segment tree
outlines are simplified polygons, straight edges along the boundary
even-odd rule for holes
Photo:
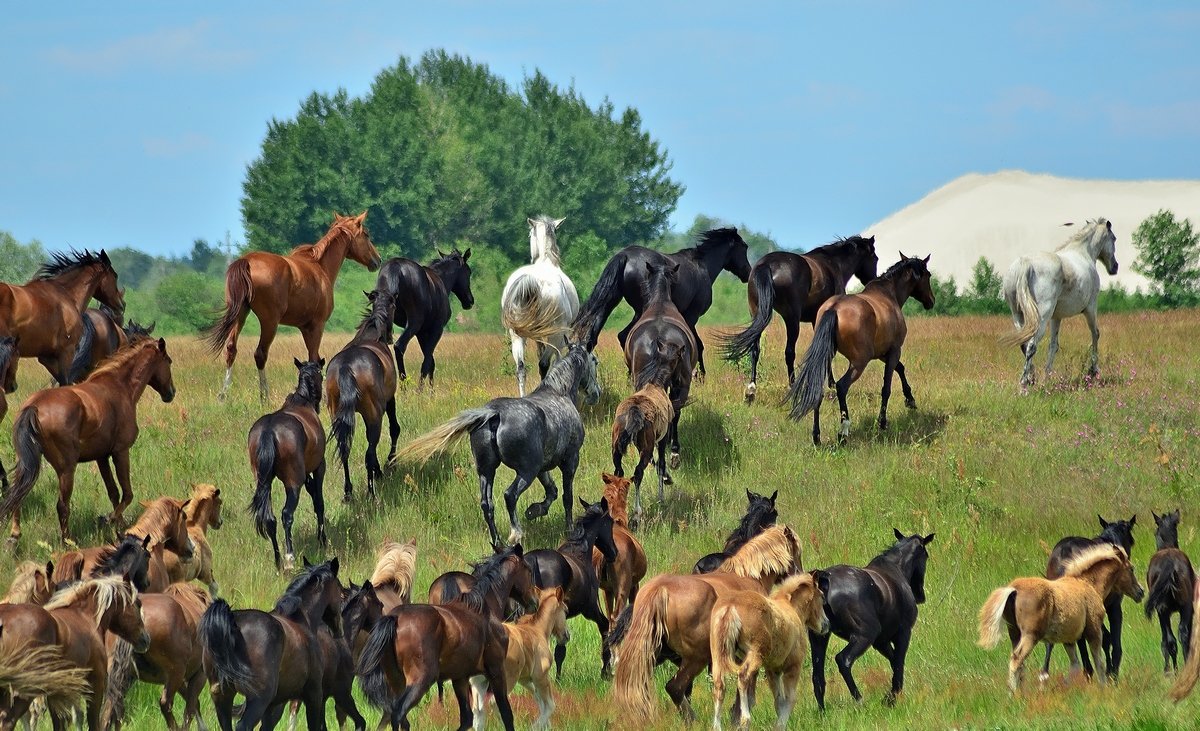
[[[22,284],[29,280],[47,257],[40,241],[33,240],[26,244],[21,243],[7,231],[0,231],[0,281],[11,283]]]
[[[1001,293],[1002,279],[994,267],[986,257],[981,256],[973,267],[971,280],[964,297],[970,302],[970,309],[974,312],[985,314],[999,314],[1005,312],[1006,306]]]
[[[1148,278],[1167,306],[1177,306],[1193,300],[1198,293],[1200,281],[1200,238],[1187,219],[1177,220],[1170,211],[1161,210],[1142,221],[1132,235],[1133,244],[1139,253],[1133,264],[1134,270]]]
[[[192,249],[185,261],[191,268],[198,272],[205,273],[209,271],[213,266],[215,262],[223,262],[223,258],[220,252],[203,239],[196,239],[193,243]]]

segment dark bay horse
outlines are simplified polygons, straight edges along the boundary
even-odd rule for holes
[[[298,371],[298,385],[279,410],[259,418],[249,430],[247,451],[256,486],[250,509],[258,534],[271,540],[277,569],[289,569],[295,564],[291,532],[302,485],[309,492],[317,519],[317,533],[322,546],[326,545],[323,486],[326,465],[325,456],[326,436],[319,417],[323,360],[303,362],[293,359]],[[285,487],[283,517],[286,561],[280,554],[277,537],[277,525],[271,501],[272,483],[277,477]]]
[[[86,251],[63,254],[53,254],[51,260],[41,266],[31,281],[24,285],[0,283],[0,332],[18,337],[20,357],[36,357],[60,386],[82,379],[81,363],[75,364],[76,356],[85,357],[91,346],[84,336],[92,331],[84,324],[84,312],[93,297],[118,312],[124,311],[123,294],[117,283],[117,275],[105,250],[97,253]]]
[[[536,595],[532,571],[526,562],[522,561],[520,566],[514,563],[507,565],[499,577],[490,583],[490,591],[484,597],[490,613],[502,618],[510,616],[509,607],[519,608],[528,603],[528,597]],[[455,571],[446,572],[438,576],[431,584],[428,591],[428,604],[445,605],[471,590],[483,575],[494,569],[493,562],[497,557],[511,555],[523,558],[524,553],[520,543],[511,547],[495,546],[492,555],[473,564],[469,572]]]
[[[854,700],[861,702],[862,696],[852,674],[852,665],[872,646],[889,661],[892,671],[891,687],[884,699],[891,706],[903,688],[905,662],[918,612],[918,605],[926,601],[924,582],[928,557],[927,546],[934,540],[935,534],[904,536],[898,529],[893,529],[897,542],[870,562],[865,569],[846,565],[833,566],[813,573],[826,598],[826,612],[831,620],[831,633],[848,641],[848,645],[836,656],[837,666]],[[825,709],[825,660],[830,636],[809,632],[812,655],[812,678],[815,696],[820,710]]]
[[[872,360],[880,360],[885,364],[878,425],[881,430],[887,427],[886,415],[893,371],[899,375],[907,408],[917,408],[901,358],[901,351],[908,331],[901,306],[912,296],[928,310],[935,305],[927,264],[930,258],[907,258],[901,252],[901,260],[867,285],[860,294],[832,296],[819,310],[813,338],[804,358],[799,376],[789,389],[787,397],[792,403],[790,418],[797,421],[809,412],[813,413],[813,443],[820,445],[820,409],[826,376],[831,370],[833,356],[840,351],[850,362],[847,371],[835,384],[841,416],[839,443],[848,439],[851,425],[846,398],[849,388],[861,375]]]
[[[157,391],[165,404],[176,396],[165,340],[146,338],[134,341],[109,359],[79,384],[48,389],[35,393],[23,404],[15,422],[13,440],[18,459],[11,488],[0,501],[0,516],[12,515],[11,541],[20,538],[20,505],[38,480],[43,455],[57,472],[59,480],[58,516],[61,536],[64,542],[70,537],[68,520],[76,466],[81,462],[96,462],[113,507],[113,514],[106,519],[114,525],[122,524],[124,511],[132,501],[129,452],[138,437],[137,404],[147,385]]]
[[[526,508],[526,518],[535,519],[547,514],[559,491],[549,471],[560,468],[563,482],[563,501],[567,530],[572,526],[573,482],[584,437],[584,427],[577,403],[578,391],[585,390],[587,403],[595,404],[600,396],[596,356],[580,345],[571,345],[565,356],[553,365],[537,389],[526,397],[493,399],[480,408],[469,409],[406,446],[400,455],[424,461],[450,447],[466,434],[470,434],[472,451],[479,479],[481,506],[493,546],[502,544],[495,524],[492,492],[497,468],[503,463],[516,471],[516,477],[504,493],[510,520],[510,543],[520,542],[523,533],[517,515],[517,504],[522,493],[538,478],[545,490],[545,499]]]
[[[210,326],[205,336],[214,354],[224,349],[226,372],[219,398],[223,400],[231,384],[232,368],[237,352],[237,338],[249,314],[253,312],[260,322],[260,335],[254,358],[259,374],[260,398],[265,401],[267,395],[265,368],[268,352],[280,324],[299,328],[307,349],[309,361],[320,361],[320,345],[325,324],[333,309],[333,287],[345,259],[350,258],[374,272],[381,266],[381,259],[364,225],[366,211],[357,216],[340,216],[336,212],[330,229],[318,242],[299,246],[286,256],[265,252],[251,252],[235,260],[227,269],[225,281],[225,308],[223,316]]]
[[[697,561],[692,574],[706,574],[715,571],[728,558],[736,553],[745,543],[768,527],[774,525],[778,517],[776,506],[778,491],[773,492],[770,497],[759,495],[747,489],[746,493],[748,501],[747,509],[739,524],[729,536],[722,551],[706,555]]]
[[[677,281],[671,292],[672,300],[686,322],[697,347],[696,357],[703,376],[703,345],[695,328],[698,320],[712,304],[712,284],[723,269],[729,271],[745,283],[752,271],[747,258],[748,247],[735,228],[718,228],[703,233],[697,246],[666,254],[639,246],[630,246],[618,252],[611,258],[573,324],[575,338],[584,342],[589,350],[594,349],[601,329],[616,306],[624,299],[634,310],[633,320],[617,335],[623,350],[628,337],[647,306],[645,283],[648,277],[648,264],[663,266],[678,265]]]
[[[383,290],[368,292],[369,307],[352,339],[331,360],[326,374],[325,391],[327,406],[332,418],[330,432],[336,443],[344,475],[344,500],[348,502],[353,497],[349,461],[357,413],[363,417],[367,442],[365,457],[368,496],[375,498],[375,481],[383,477],[377,454],[385,412],[388,419],[391,445],[388,455],[389,462],[394,458],[399,430],[395,401],[397,378],[392,353],[388,346],[391,342],[395,300],[390,292]]]
[[[90,339],[90,349],[83,353],[77,352],[75,358],[79,379],[85,377],[103,361],[123,347],[131,340],[152,335],[156,323],[143,325],[132,319],[126,324],[122,315],[104,304],[97,308],[88,308],[84,313],[85,327],[91,327],[93,332],[89,337],[86,333],[81,348],[86,348],[86,344]]]
[[[1192,588],[1195,584],[1196,575],[1188,556],[1179,549],[1177,533],[1181,512],[1177,509],[1161,516],[1152,513],[1156,523],[1156,551],[1150,560],[1147,572],[1147,588],[1148,594],[1145,609],[1147,619],[1157,613],[1162,635],[1161,646],[1164,662],[1164,674],[1171,669],[1178,671],[1178,648],[1182,645],[1185,664],[1189,656],[1193,617]],[[1179,638],[1178,643],[1171,627],[1171,614],[1179,613]]]
[[[423,356],[419,380],[419,386],[426,378],[432,387],[435,366],[434,351],[450,318],[450,294],[456,295],[464,311],[471,309],[475,301],[470,286],[471,270],[467,262],[471,254],[471,248],[461,253],[456,247],[449,255],[439,252],[439,258],[426,267],[408,258],[393,258],[384,263],[377,278],[376,290],[390,292],[396,302],[394,323],[403,328],[394,345],[395,360],[400,380],[406,380],[407,376],[404,361],[404,354],[410,340],[415,337],[420,345]]]
[[[8,410],[6,394],[14,393],[17,388],[17,370],[19,362],[18,341],[17,336],[5,335],[0,338],[0,422],[4,418]],[[0,493],[7,492],[9,484],[7,472],[0,462]]]
[[[814,324],[818,309],[831,296],[844,294],[850,276],[855,276],[864,285],[876,278],[878,261],[874,245],[874,237],[851,236],[811,250],[802,254],[784,251],[771,252],[759,259],[752,268],[748,285],[748,295],[751,324],[741,332],[724,337],[724,357],[733,362],[750,355],[750,381],[746,388],[745,398],[748,404],[755,398],[761,335],[769,325],[773,312],[778,312],[784,321],[786,332],[784,357],[788,373],[789,387],[794,381],[794,369],[797,341],[801,322]]]

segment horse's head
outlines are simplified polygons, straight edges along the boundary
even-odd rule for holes
[[[519,543],[509,548],[498,546],[494,547],[495,553],[503,555],[499,570],[502,577],[509,584],[508,600],[515,602],[529,613],[536,612],[538,605],[538,589],[535,584],[532,569],[525,561],[522,547]]]
[[[910,536],[906,536],[898,530],[893,528],[897,542],[889,551],[896,555],[899,566],[906,570],[916,603],[920,604],[926,601],[924,582],[928,557],[927,547],[935,538],[934,532],[924,537],[917,534]]]
[[[356,216],[344,216],[334,213],[334,226],[342,226],[351,239],[347,252],[347,257],[366,267],[369,271],[374,272],[380,268],[382,261],[379,253],[371,240],[369,233],[365,226],[366,211]]]
[[[1115,547],[1115,551],[1121,563],[1117,571],[1114,583],[1110,593],[1117,592],[1139,603],[1143,600],[1145,592],[1138,580],[1136,568],[1131,562],[1127,553],[1119,547]]]
[[[748,258],[748,246],[735,228],[730,228],[730,243],[723,268],[738,277],[743,283],[748,282],[752,268]]]
[[[298,370],[298,385],[295,393],[306,403],[319,411],[322,394],[322,388],[323,380],[322,373],[325,363],[325,358],[315,361],[301,361],[294,357],[294,364]]]
[[[854,244],[857,256],[854,276],[864,285],[876,278],[879,260],[875,248],[875,236],[869,237],[856,237]]]
[[[220,488],[210,484],[194,484],[191,501],[185,509],[189,525],[198,525],[205,528],[220,529],[223,524],[223,499]]]
[[[165,339],[159,337],[156,347],[157,352],[151,366],[151,374],[147,384],[158,393],[164,403],[170,403],[176,395],[176,390],[174,386],[171,366],[173,361],[167,351]]]
[[[555,259],[559,256],[556,234],[559,227],[564,222],[566,218],[552,219],[545,215],[534,218],[526,218],[530,229],[530,245],[531,261],[536,261],[543,257],[548,255]]]
[[[797,574],[784,580],[776,592],[787,593],[789,602],[807,629],[819,635],[827,635],[830,630],[830,622],[825,610],[825,600],[824,593],[818,584],[815,572]],[[829,578],[825,577],[826,589]]]
[[[149,547],[153,537],[148,534],[142,537],[127,533],[112,548],[112,552],[99,561],[91,574],[97,576],[124,575],[137,590],[144,591],[149,588],[149,569],[151,558]]]
[[[376,593],[373,585],[368,579],[360,586],[356,586],[351,583],[341,611],[341,618],[345,640],[353,647],[356,636],[361,631],[369,631],[383,614],[383,606]]]
[[[326,624],[335,635],[343,635],[342,610],[345,592],[338,578],[339,559],[335,557],[326,562],[314,565],[310,563],[306,557],[302,557],[304,570],[289,586],[284,595],[276,605],[277,610],[290,597],[294,597],[302,608],[304,614],[310,622],[318,620]]]
[[[904,265],[904,270],[912,279],[910,296],[918,300],[926,310],[932,309],[936,303],[931,283],[931,274],[927,266],[931,256],[927,256],[923,259],[916,257],[907,257],[900,251],[901,261],[891,270],[896,272],[896,267]]]
[[[608,502],[609,508],[615,522],[628,524],[627,507],[629,490],[632,484],[630,479],[603,472],[602,479],[604,486],[604,497]]]
[[[98,274],[97,285],[94,296],[97,300],[106,305],[119,315],[123,315],[125,309],[124,290],[118,286],[118,276],[105,250],[102,249],[99,253],[97,260],[92,266],[96,267]]]
[[[1131,554],[1135,541],[1132,531],[1136,524],[1136,513],[1128,521],[1120,520],[1111,522],[1107,521],[1101,516],[1097,515],[1102,530],[1099,538],[1115,545],[1122,547],[1127,554]]]
[[[564,640],[568,639],[570,635],[567,623],[567,607],[565,601],[563,586],[559,586],[540,590],[539,597],[538,616],[549,616],[549,635]]]
[[[618,551],[613,538],[612,530],[614,522],[609,510],[608,501],[603,497],[599,503],[589,503],[580,496],[579,501],[584,510],[584,514],[576,520],[575,530],[581,531],[606,559],[613,560],[617,557]]]
[[[1156,549],[1160,550],[1164,548],[1178,548],[1178,527],[1181,518],[1180,509],[1160,516],[1152,512],[1156,527]]]
[[[778,490],[774,491],[771,496],[767,497],[753,492],[747,489],[746,493],[748,501],[746,516],[753,516],[756,525],[759,529],[776,523],[778,516],[776,505]]]
[[[107,629],[132,644],[135,652],[144,653],[149,649],[151,638],[145,626],[142,603],[137,590],[131,583],[128,576],[94,580],[96,594],[94,599],[98,607],[99,627]]]
[[[122,327],[127,339],[130,340],[151,336],[156,326],[156,321],[152,322],[148,325],[143,325],[132,319],[130,319],[128,323]]]
[[[601,395],[600,383],[598,375],[598,358],[593,352],[589,352],[583,345],[576,344],[569,347],[573,350],[577,348],[581,351],[583,366],[580,370],[578,388],[585,393],[585,401],[589,406],[598,403]]]
[[[446,286],[459,300],[464,310],[470,310],[474,304],[474,298],[471,289],[471,269],[468,263],[471,253],[471,248],[462,253],[455,247],[450,254],[444,254],[438,250],[442,262],[447,262],[451,265],[447,270],[448,277],[444,281]]]
[[[14,335],[0,337],[0,380],[4,393],[14,393],[17,388],[17,371],[20,358],[18,346],[19,338]]]
[[[1111,221],[1101,218],[1095,221],[1096,228],[1104,228],[1093,239],[1098,244],[1095,248],[1095,257],[1105,265],[1106,270],[1109,275],[1116,275],[1118,271],[1118,262],[1115,254],[1116,236],[1113,231]]]

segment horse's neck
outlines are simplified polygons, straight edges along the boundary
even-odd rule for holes
[[[723,269],[728,252],[726,246],[714,246],[702,252],[698,247],[678,252],[699,265],[708,276],[710,283],[715,281]]]
[[[156,355],[151,349],[147,348],[136,362],[130,364],[119,372],[110,372],[100,375],[100,379],[108,378],[119,385],[118,392],[129,397],[130,402],[136,407],[147,386],[151,373],[150,363]]]
[[[1178,539],[1174,536],[1164,536],[1156,535],[1156,550],[1173,549],[1178,549]]]
[[[194,503],[195,506],[187,518],[187,525],[190,527],[199,527],[202,531],[206,530],[209,524],[211,511],[214,504],[211,499],[205,499],[202,501]]]
[[[1114,561],[1104,560],[1094,565],[1084,572],[1080,574],[1078,578],[1092,585],[1102,597],[1106,597],[1111,591],[1116,581],[1120,567]]]
[[[554,625],[554,618],[555,610],[548,608],[546,604],[541,604],[534,618],[533,625],[540,637],[549,638]]]
[[[90,266],[73,269],[60,275],[52,281],[65,291],[78,312],[83,313],[98,288],[100,278],[99,273]]]
[[[352,238],[348,232],[340,228],[330,235],[319,256],[314,259],[331,283],[335,282],[346,257]]]

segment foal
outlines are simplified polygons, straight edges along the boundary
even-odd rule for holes
[[[213,556],[212,550],[207,540],[206,533],[209,528],[220,529],[223,524],[222,510],[223,502],[220,489],[210,484],[195,484],[189,502],[185,504],[188,535],[195,549],[195,555],[191,561],[181,561],[175,553],[164,554],[164,562],[171,582],[189,581],[199,579],[207,584],[210,594],[214,597],[218,595],[218,585],[212,574]]]
[[[1182,644],[1185,664],[1188,658],[1193,619],[1192,590],[1196,576],[1189,558],[1178,546],[1177,531],[1181,512],[1177,509],[1161,516],[1152,513],[1156,524],[1156,551],[1150,560],[1147,572],[1148,595],[1145,607],[1146,618],[1157,612],[1162,635],[1161,648],[1164,660],[1164,674],[1171,668],[1178,670],[1177,645]],[[1179,644],[1171,629],[1171,614],[1179,613]]]
[[[657,446],[658,497],[660,504],[664,498],[664,484],[671,481],[666,468],[666,439],[676,412],[666,390],[670,384],[672,375],[681,356],[679,348],[673,345],[664,345],[660,366],[653,371],[639,390],[622,401],[617,408],[612,427],[611,446],[614,474],[618,477],[624,477],[623,458],[630,445],[636,446],[639,456],[632,480],[637,489],[635,503],[635,525],[641,518],[640,488],[645,469],[653,460],[655,447]]]
[[[617,554],[614,559],[607,559],[599,548],[593,548],[592,555],[593,566],[605,596],[605,606],[610,624],[614,623],[622,610],[636,599],[638,587],[647,570],[647,559],[643,546],[630,531],[627,504],[628,494],[631,482],[625,478],[603,473],[604,497],[613,520],[612,535]]]

